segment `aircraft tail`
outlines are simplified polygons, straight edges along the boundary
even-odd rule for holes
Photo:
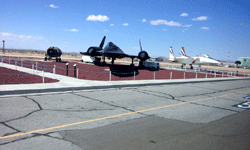
[[[170,47],[169,60],[173,61],[175,57],[174,54],[172,46],[170,46]]]
[[[181,54],[181,56],[187,56],[185,51],[184,48],[185,47],[182,47]]]
[[[102,49],[106,38],[106,36],[104,36],[101,42],[99,47]]]

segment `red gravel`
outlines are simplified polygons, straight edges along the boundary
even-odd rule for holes
[[[78,78],[80,79],[95,80],[108,81],[110,75],[109,71],[104,69],[109,69],[109,66],[98,66],[90,64],[83,64],[75,62],[69,62],[69,69],[68,76],[73,77],[74,77],[74,69],[73,65],[77,63],[77,67],[79,70],[79,74]],[[55,64],[56,66],[56,74],[66,75],[66,62],[53,62],[35,61],[30,61],[27,60],[23,61],[23,66],[28,68],[32,68],[32,64],[34,64],[34,69],[36,69],[36,62],[38,63],[38,70],[43,70],[46,72],[52,72]],[[171,70],[167,70],[163,70],[155,71],[155,79],[170,79],[170,75],[172,71],[172,79],[183,79],[184,77],[184,71]],[[139,74],[135,76],[135,80],[150,80],[154,79],[154,71],[144,70],[139,70]],[[113,81],[118,80],[134,80],[134,76],[126,77],[119,77],[112,74],[111,76],[111,80]],[[185,78],[188,79],[192,78],[196,78],[196,73],[194,72],[185,72]],[[17,65],[21,67],[21,61],[16,58],[12,58],[11,63],[10,61],[11,64],[15,64],[15,60],[17,61]],[[206,78],[206,73],[204,72],[202,73],[197,73],[197,78]],[[211,74],[207,73],[207,78],[215,78],[214,74]],[[9,58],[5,58],[5,63],[9,63]],[[222,75],[217,73],[216,77],[222,77]],[[226,75],[223,76],[226,77]]]
[[[0,67],[0,85],[7,84],[25,84],[38,83],[42,83],[43,81],[42,77],[35,75],[33,75],[26,73],[15,70],[10,69],[2,67]],[[58,82],[59,80],[47,78],[45,76],[45,83],[47,83]]]

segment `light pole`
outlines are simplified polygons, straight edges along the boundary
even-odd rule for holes
[[[66,74],[68,77],[68,67],[69,63],[66,63]]]
[[[72,65],[74,66],[74,77],[76,77],[76,66],[77,64]]]
[[[5,54],[4,47],[5,40],[2,40],[3,44],[3,54]]]

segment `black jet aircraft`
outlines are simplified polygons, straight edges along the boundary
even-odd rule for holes
[[[111,42],[110,42],[106,45],[104,49],[103,48],[106,37],[107,36],[104,36],[99,46],[100,47],[95,46],[89,47],[87,51],[88,52],[80,52],[80,54],[84,55],[88,55],[92,57],[101,56],[103,57],[103,61],[102,64],[105,64],[105,57],[108,57],[108,59],[112,59],[111,63],[113,66],[115,58],[119,58],[130,57],[132,59],[132,63],[131,66],[134,66],[133,62],[134,58],[136,58],[140,59],[140,64],[142,64],[142,62],[150,58],[148,55],[148,53],[146,51],[142,50],[141,43],[139,40],[140,46],[141,51],[139,52],[138,56],[134,55],[130,55],[126,54],[117,46]]]

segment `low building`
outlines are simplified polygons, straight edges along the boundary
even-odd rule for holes
[[[236,60],[242,63],[238,64],[238,67],[244,67],[249,68],[250,66],[250,57],[240,57]]]
[[[163,62],[163,58],[162,57],[158,57],[154,59],[159,62]]]
[[[155,59],[157,58],[154,57],[152,57],[146,60],[149,62],[155,62],[156,60]]]
[[[152,57],[150,58],[146,61],[150,62],[163,61],[163,58],[159,57]]]

